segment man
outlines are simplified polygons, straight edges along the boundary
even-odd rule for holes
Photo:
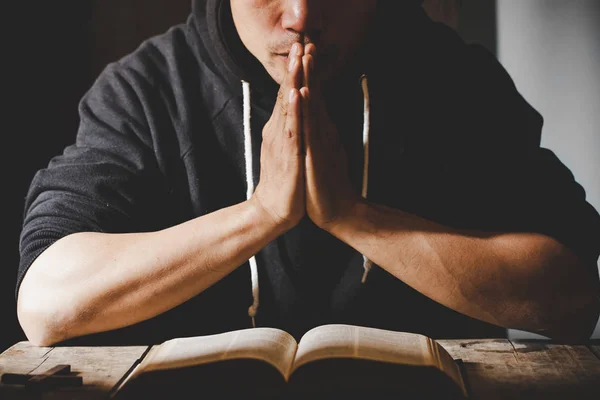
[[[316,325],[335,322],[417,332],[438,338],[502,336],[506,328],[523,329],[569,343],[588,339],[599,316],[599,284],[596,263],[600,250],[600,215],[585,201],[585,192],[554,154],[539,146],[543,119],[521,96],[496,59],[479,46],[464,44],[452,30],[430,20],[416,1],[339,0],[195,0],[189,21],[145,42],[135,52],[108,66],[79,104],[81,120],[76,142],[36,174],[26,199],[17,294],[19,320],[29,340],[39,345],[78,340],[127,343],[153,343],[177,336],[207,334],[254,326],[277,326],[298,337]]]

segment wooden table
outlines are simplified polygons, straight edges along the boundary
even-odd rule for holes
[[[466,373],[471,398],[488,400],[503,399],[515,400],[524,399],[565,399],[572,400],[587,399],[600,400],[600,341],[594,341],[587,345],[570,346],[551,343],[547,341],[528,340],[483,339],[479,340],[438,340],[440,344],[447,349],[454,359],[461,359]],[[70,364],[72,372],[83,377],[82,387],[61,388],[32,393],[20,385],[0,385],[0,399],[108,399],[118,385],[131,371],[133,367],[147,352],[148,346],[100,347],[36,347],[26,342],[18,342],[0,355],[0,375],[6,373],[34,374],[43,372],[58,364]]]

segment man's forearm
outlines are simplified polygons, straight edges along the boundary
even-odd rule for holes
[[[18,300],[18,314],[20,322],[30,341],[42,345],[48,345],[77,336],[120,328],[155,316],[187,300],[210,286],[231,272],[281,233],[269,217],[251,200],[215,212],[158,232],[122,234],[76,233],[59,240],[42,253],[31,266],[21,285]]]
[[[525,330],[564,340],[578,340],[591,334],[598,317],[599,302],[597,285],[574,255],[555,240],[543,235],[532,233],[486,233],[458,231],[397,209],[362,201],[347,215],[325,229],[363,254],[375,263],[423,294],[448,307],[477,319],[505,327]]]

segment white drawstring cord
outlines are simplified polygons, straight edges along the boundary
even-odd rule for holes
[[[368,80],[366,75],[361,75],[361,84],[363,92],[364,103],[363,120],[363,145],[364,157],[363,168],[362,191],[362,197],[366,199],[368,190],[369,164],[370,116],[370,100],[368,86]],[[373,265],[373,262],[363,255],[363,264],[364,272],[361,281],[364,284]]]
[[[250,109],[250,86],[248,82],[242,80],[243,92],[243,111],[244,133],[244,147],[247,190],[246,198],[250,199],[254,191],[253,163],[252,150],[251,131],[250,120],[251,116]],[[251,272],[253,303],[248,310],[248,314],[252,320],[252,326],[256,328],[256,316],[259,305],[259,292],[258,269],[255,256],[252,256],[249,261]]]

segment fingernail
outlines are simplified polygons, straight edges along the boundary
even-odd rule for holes
[[[293,102],[295,97],[295,91],[294,89],[290,89],[289,96],[289,103]]]
[[[291,56],[294,56],[298,54],[298,50],[299,44],[297,42],[292,45],[292,47],[290,53]]]
[[[296,55],[292,55],[289,62],[289,66],[288,70],[291,72],[294,68],[297,62],[297,57]]]

